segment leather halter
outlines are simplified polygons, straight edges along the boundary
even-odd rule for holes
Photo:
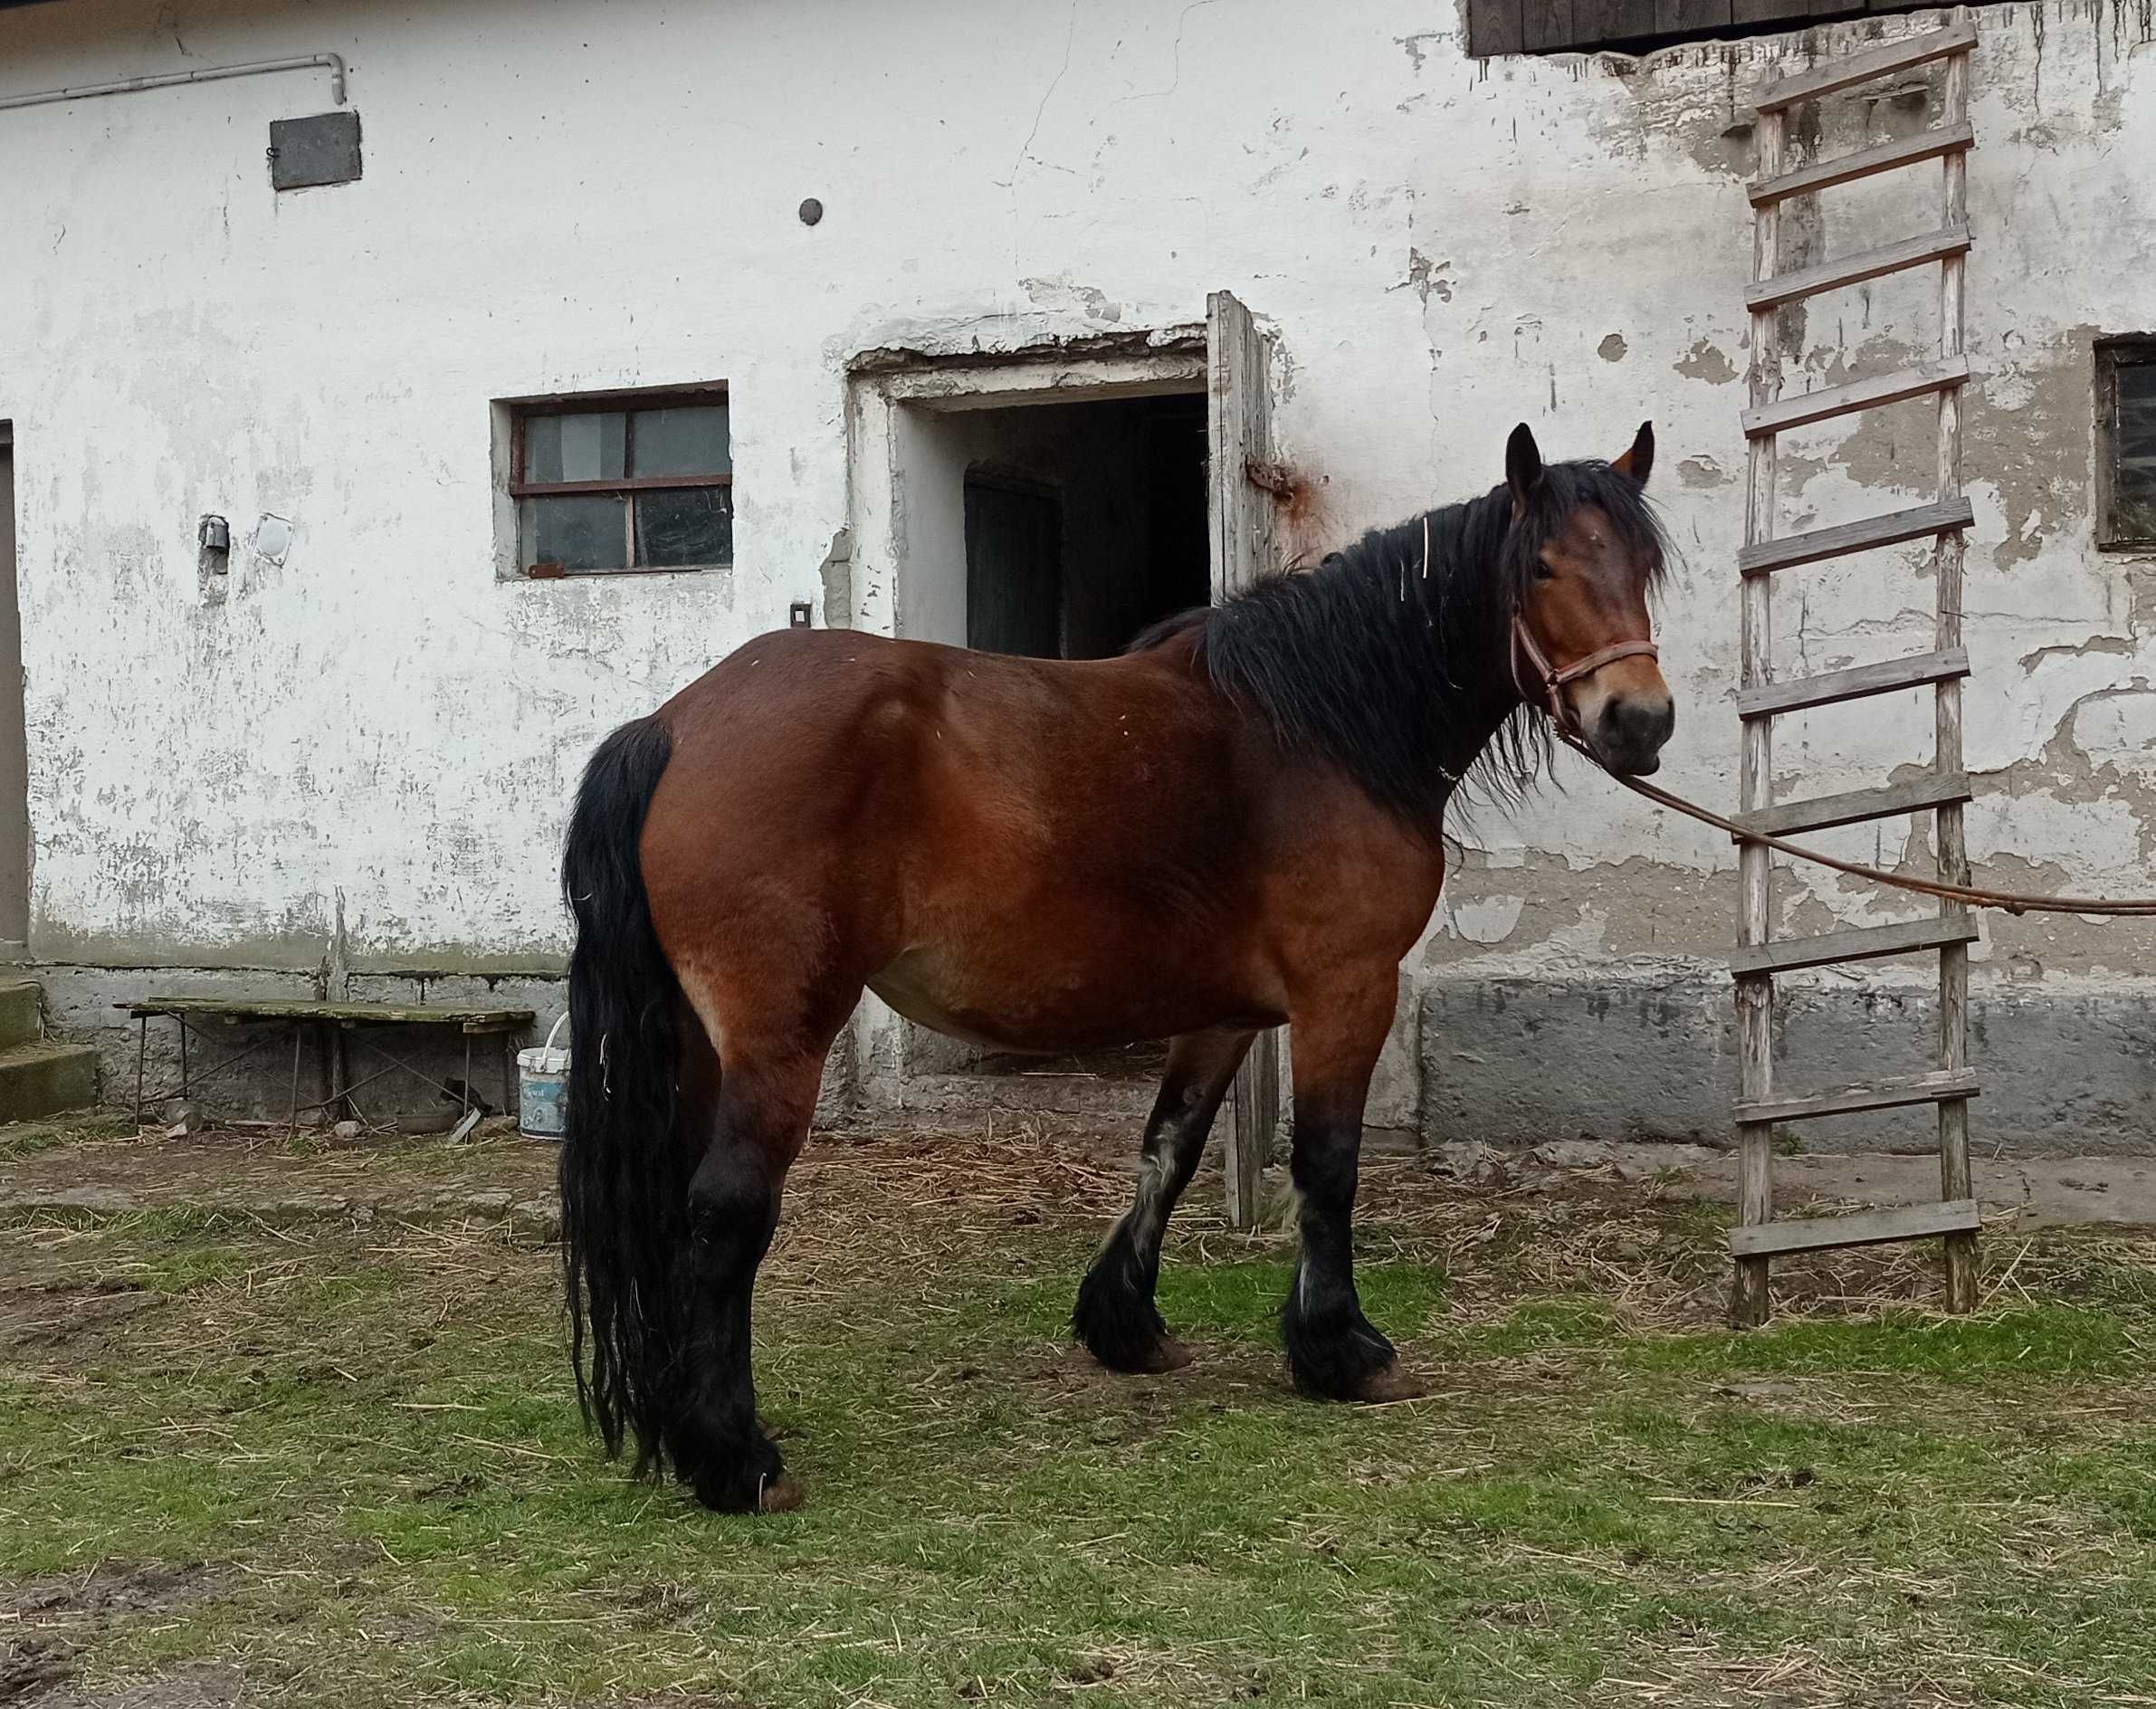
[[[1561,692],[1567,684],[1591,675],[1607,665],[1627,657],[1643,656],[1658,661],[1658,648],[1653,641],[1635,640],[1617,643],[1596,651],[1560,669],[1552,666],[1532,636],[1522,616],[1515,612],[1512,621],[1512,645],[1511,664],[1514,683],[1524,699],[1532,701],[1539,697],[1526,687],[1519,666],[1523,653],[1548,712],[1562,731],[1577,736],[1583,734]]]

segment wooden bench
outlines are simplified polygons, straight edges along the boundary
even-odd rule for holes
[[[198,1074],[190,1071],[189,1035],[210,1025],[291,1026],[293,1044],[289,1125],[295,1128],[303,1111],[358,1115],[352,1093],[399,1071],[437,1089],[461,1106],[467,1132],[476,1115],[471,1075],[473,1039],[492,1038],[496,1045],[503,1112],[514,1113],[516,1101],[511,1045],[515,1037],[531,1027],[537,1016],[530,1008],[455,1006],[401,1006],[362,1002],[253,998],[158,996],[115,1005],[139,1023],[135,1112],[139,1122],[148,1105],[172,1094],[148,1095],[146,1085],[148,1029],[151,1017],[170,1017],[179,1026],[181,1100],[191,1101],[195,1081],[210,1079],[249,1057],[281,1034],[255,1041]],[[456,1027],[464,1038],[464,1075],[454,1089],[381,1046],[368,1030],[412,1026]],[[299,1093],[303,1045],[310,1032],[319,1040],[329,1096],[303,1103]],[[389,1065],[355,1081],[349,1072],[348,1043],[357,1043]]]

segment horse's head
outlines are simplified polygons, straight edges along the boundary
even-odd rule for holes
[[[1513,509],[1506,557],[1512,568],[1512,668],[1522,694],[1585,741],[1609,769],[1632,776],[1654,772],[1674,724],[1674,699],[1659,668],[1646,596],[1663,568],[1663,536],[1643,495],[1655,454],[1651,424],[1642,424],[1630,448],[1612,462],[1584,461],[1544,465],[1530,428],[1522,423],[1508,442],[1506,474]]]

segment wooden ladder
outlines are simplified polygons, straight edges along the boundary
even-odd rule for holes
[[[1961,807],[1971,796],[1962,760],[1961,684],[1970,669],[1961,635],[1964,534],[1973,517],[1960,481],[1960,391],[1970,374],[1963,342],[1967,154],[1974,142],[1967,111],[1975,29],[1962,17],[1947,27],[1844,58],[1771,85],[1757,102],[1754,282],[1748,292],[1752,353],[1744,429],[1749,444],[1749,490],[1741,573],[1741,824],[1767,834],[1790,834],[1931,810],[1941,879],[1969,882]],[[1770,850],[1751,841],[1740,845],[1741,943],[1732,960],[1741,1034],[1740,1219],[1730,1238],[1736,1273],[1731,1315],[1740,1326],[1763,1322],[1770,1307],[1770,1266],[1773,1255],[1944,1235],[1947,1307],[1964,1312],[1976,1304],[1979,1213],[1970,1181],[1967,1109],[1979,1086],[1966,1062],[1967,945],[1979,935],[1968,908],[1945,904],[1935,918],[1777,941],[1770,934]],[[1936,1071],[1825,1092],[1789,1094],[1774,1086],[1771,1043],[1775,974],[1835,963],[1934,950],[1940,958],[1940,1026]],[[1936,615],[1933,650],[1921,655],[1778,682],[1771,667],[1771,582],[1778,572],[1923,538],[1935,539]],[[1926,396],[1937,398],[1936,494],[1932,503],[1786,537],[1776,529],[1777,440],[1781,432]],[[1772,1222],[1772,1135],[1778,1123],[1922,1103],[1937,1106],[1942,1202],[1836,1217]],[[1934,263],[1939,267],[1939,357],[1901,373],[1782,399],[1779,319],[1782,306],[1875,278]],[[1777,803],[1772,799],[1771,735],[1777,715],[1929,684],[1935,690],[1936,750],[1929,774],[1882,788]],[[1936,232],[1785,272],[1779,270],[1780,209],[1789,199],[1932,159],[1942,162],[1941,215]],[[1944,59],[1945,110],[1935,129],[1789,170],[1784,159],[1789,114],[1798,103]]]

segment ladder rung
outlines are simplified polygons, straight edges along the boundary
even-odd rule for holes
[[[1739,1122],[1774,1123],[1882,1110],[1979,1096],[1981,1089],[1973,1071],[1963,1069],[1884,1078],[1865,1085],[1855,1085],[1830,1092],[1739,1102],[1736,1113]]]
[[[1837,259],[1755,282],[1747,291],[1747,307],[1755,312],[1960,254],[1970,247],[1970,232],[1964,223],[1921,236],[1859,252]]]
[[[1965,802],[1972,798],[1968,776],[1960,769],[1924,774],[1881,788],[1857,790],[1783,803],[1734,816],[1749,831],[1779,835],[1818,830]]]
[[[1816,69],[1784,79],[1768,86],[1755,103],[1758,111],[1771,111],[1973,48],[1978,39],[1973,25],[1964,21],[1931,33],[1906,37],[1876,49],[1839,57]]]
[[[1745,546],[1739,552],[1739,568],[1743,576],[1758,575],[1881,548],[1971,526],[1974,513],[1970,501],[1963,497]]]
[[[1837,387],[1811,392],[1743,412],[1742,422],[1745,435],[1755,438],[1958,387],[1967,382],[1970,371],[1965,357],[1923,365],[1887,376]]]
[[[1813,193],[1880,173],[1973,148],[1973,128],[1966,119],[1955,125],[1927,131],[1753,183],[1748,191],[1753,206],[1770,205],[1797,196]]]
[[[1796,1252],[1839,1248],[1980,1230],[1981,1219],[1977,1201],[1972,1198],[1844,1215],[1731,1227],[1729,1246],[1734,1257],[1760,1257]]]
[[[1739,690],[1736,702],[1740,716],[1747,719],[1787,712],[1806,708],[1855,700],[1891,692],[1962,678],[1970,674],[1967,650],[1959,646],[1924,654],[1896,659]]]
[[[1849,929],[1806,938],[1740,947],[1731,952],[1731,971],[1740,978],[1791,971],[1838,962],[1875,959],[1975,941],[1980,934],[1973,916],[1963,913],[1880,926]]]

